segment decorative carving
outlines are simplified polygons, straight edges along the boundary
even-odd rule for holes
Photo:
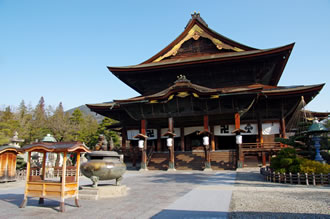
[[[100,134],[99,137],[99,141],[95,146],[95,150],[97,151],[104,150],[102,151],[107,151],[108,147],[108,143],[104,135],[102,134]]]
[[[181,74],[182,75],[177,76],[177,80],[173,83],[178,83],[183,82],[190,83],[190,80],[187,79],[186,76]]]
[[[220,40],[213,37],[209,34],[205,32],[202,28],[197,25],[194,25],[185,37],[169,51],[165,54],[164,55],[159,57],[155,60],[152,62],[158,62],[166,58],[171,56],[175,56],[182,45],[184,43],[192,38],[195,40],[197,40],[201,37],[207,38],[207,39],[211,40],[216,47],[220,50],[224,49],[240,52],[245,50],[235,47],[231,46],[220,41]]]

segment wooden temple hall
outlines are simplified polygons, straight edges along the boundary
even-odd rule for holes
[[[202,170],[221,169],[233,169],[247,165],[247,159],[252,155],[259,158],[259,163],[266,164],[271,156],[284,146],[274,141],[276,137],[287,137],[286,129],[298,112],[320,92],[324,84],[303,86],[277,86],[292,51],[294,44],[268,49],[258,49],[247,46],[232,40],[210,29],[199,13],[194,13],[182,33],[171,43],[162,50],[141,64],[122,67],[107,67],[115,76],[139,93],[139,96],[123,100],[97,104],[86,104],[92,111],[120,122],[110,127],[121,130],[123,152],[127,155],[141,159],[141,169],[198,169]]]

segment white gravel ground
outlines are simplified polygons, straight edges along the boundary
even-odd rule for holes
[[[330,187],[318,186],[305,186],[277,184],[268,182],[264,182],[257,169],[244,169],[238,171],[236,182],[232,195],[230,210],[231,212],[230,217],[233,218],[330,218]]]

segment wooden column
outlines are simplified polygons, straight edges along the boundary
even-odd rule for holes
[[[237,147],[237,155],[238,153],[236,160],[237,158],[237,163],[236,167],[238,168],[242,167],[243,169],[244,165],[244,154],[242,152],[241,148],[241,144],[238,144]],[[235,118],[235,130],[241,130],[240,129],[240,115],[239,113],[235,113],[234,120]],[[240,135],[241,134],[240,131],[236,132],[236,135]]]
[[[282,118],[280,120],[281,136],[282,138],[286,138],[286,127],[285,120],[286,119]]]
[[[145,139],[144,142],[144,146],[142,150],[141,168],[141,170],[147,170],[147,153],[146,155],[147,147],[147,139]],[[142,119],[144,120],[141,120],[141,133],[142,135],[146,135],[146,120]]]
[[[182,151],[184,152],[185,150],[185,145],[184,136],[185,138],[184,133],[184,127],[181,127],[180,130],[180,136],[181,150]]]
[[[122,152],[124,153],[126,150],[127,143],[126,145],[127,141],[127,130],[124,126],[121,131],[122,133],[121,132],[122,136]]]
[[[211,136],[210,135],[211,139],[210,138],[211,141],[211,151],[215,151],[215,139],[214,132],[214,128],[213,124],[210,128]]]
[[[28,160],[27,164],[26,177],[26,182],[25,187],[24,198],[20,206],[20,208],[25,208],[25,207],[27,203],[27,196],[28,188],[28,184],[30,180],[30,171],[31,163],[30,165],[31,159],[31,152],[28,152]]]
[[[258,135],[258,140],[260,144],[260,148],[261,146],[263,149],[264,138],[263,140],[262,127],[262,120],[260,115],[259,113],[257,119]],[[262,166],[266,166],[266,156],[265,152],[261,152],[262,162]]]
[[[132,140],[131,142],[130,140],[130,144],[131,158],[132,166],[135,167],[136,167],[136,162],[137,160],[136,156],[137,158],[136,153],[136,148],[138,147],[133,147],[132,143],[133,144]]]
[[[45,152],[43,152],[43,158],[42,167],[42,171],[41,175],[42,173],[41,179],[44,180],[45,180],[45,176],[46,170],[45,172],[46,164],[46,159],[47,153]],[[44,199],[45,198],[41,197],[39,199],[39,204],[44,204]],[[44,196],[46,194],[43,194],[43,195]],[[44,192],[44,188],[43,191]]]
[[[61,180],[62,178],[61,185],[61,195],[60,208],[60,212],[64,212],[65,210],[65,192],[66,176],[66,166],[67,156],[67,152],[64,152],[63,158],[62,171],[62,175]]]
[[[79,188],[79,183],[80,167],[80,152],[77,152],[76,163],[76,175],[75,180],[77,184],[77,188]],[[75,198],[75,205],[78,207],[80,207],[79,202],[79,197],[78,195],[79,193],[78,190]]]
[[[235,129],[240,129],[240,117],[239,113],[235,113]]]
[[[169,136],[167,137],[172,138],[173,144],[170,148],[169,146],[169,165],[168,170],[175,170],[175,164],[174,149],[175,145],[174,144],[174,138],[173,136]],[[168,130],[169,132],[174,134],[174,124],[173,124],[174,122],[172,117],[171,117],[169,118],[168,119]]]
[[[257,119],[258,136],[258,142],[262,144],[264,142],[263,138],[262,129],[262,120],[260,114],[258,114]]]
[[[158,152],[162,150],[161,143],[161,128],[158,128],[157,131],[157,150]]]
[[[262,152],[262,166],[266,166],[266,152]]]
[[[211,165],[210,147],[210,146],[211,145],[204,145],[205,151],[205,166],[204,171],[208,171],[212,170]],[[209,120],[208,115],[204,115],[203,121],[204,125],[204,131],[209,138],[210,140],[209,128],[208,129],[209,125]]]

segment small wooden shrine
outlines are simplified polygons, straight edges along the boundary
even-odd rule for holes
[[[91,152],[83,143],[79,142],[42,142],[23,146],[24,151],[28,153],[28,158],[26,178],[26,184],[23,201],[20,207],[23,208],[27,205],[28,197],[39,197],[39,204],[44,204],[44,198],[56,198],[60,199],[60,212],[65,212],[65,199],[68,198],[74,197],[76,206],[79,207],[78,199],[79,181],[80,153],[87,152]],[[46,173],[46,161],[49,153],[63,154],[63,161],[61,167],[57,166],[54,167],[54,171],[58,171],[59,179],[55,180],[52,178],[47,180]],[[42,157],[40,165],[37,160],[33,162],[30,154],[38,152]],[[68,155],[76,158],[75,166],[71,164],[68,161]]]
[[[8,145],[0,146],[0,182],[16,181],[16,159],[18,154],[23,152],[22,151],[19,145],[20,142],[24,142],[22,141],[24,140],[18,139],[18,134],[16,131],[15,134]]]
[[[254,154],[262,158],[262,163],[266,164],[266,158],[283,146],[275,142],[276,137],[286,137],[286,127],[297,113],[320,92],[324,84],[301,86],[277,86],[293,48],[294,44],[268,49],[257,49],[234,41],[210,29],[199,13],[194,13],[182,33],[171,43],[162,50],[141,64],[121,67],[107,67],[115,76],[139,93],[138,97],[97,104],[86,104],[93,111],[121,122],[110,128],[121,128],[123,151],[136,151],[138,139],[133,137],[140,133],[148,136],[146,147],[142,151],[142,168],[157,169],[233,169],[239,166],[244,166],[244,156]],[[174,138],[173,144],[168,144],[166,138]],[[165,132],[172,132],[174,136],[166,136]]]

